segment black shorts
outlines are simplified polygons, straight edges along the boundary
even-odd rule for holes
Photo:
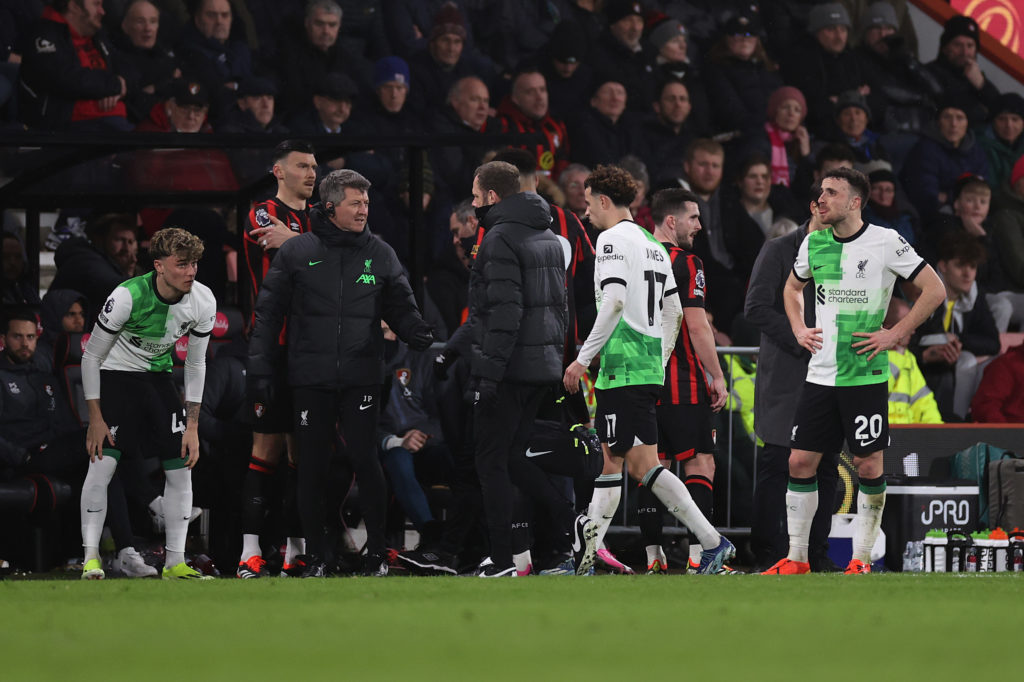
[[[658,428],[656,410],[656,404],[662,389],[661,385],[640,385],[596,390],[597,406],[595,420],[599,437],[615,454],[621,454],[638,445],[655,445],[658,441]]]
[[[274,373],[272,377],[273,386],[270,400],[265,402],[257,401],[255,396],[247,394],[246,401],[249,406],[249,423],[254,433],[267,434],[273,434],[292,433],[294,424],[292,390],[288,383],[287,376],[287,370],[282,354],[282,361],[274,364]]]
[[[184,409],[171,373],[167,373],[101,370],[101,408],[103,417],[115,440],[112,446],[123,454],[148,456],[153,455],[165,462],[185,463],[180,457],[182,438],[186,426]]]
[[[716,452],[716,432],[712,422],[712,410],[706,402],[692,405],[683,404],[679,405],[667,404],[657,405],[659,458],[685,462],[699,453],[712,454]]]
[[[845,437],[850,455],[861,456],[882,450],[889,446],[888,401],[888,390],[886,382],[861,386],[839,387],[826,386],[805,382],[795,411],[790,447],[813,452],[835,452],[840,450]]]

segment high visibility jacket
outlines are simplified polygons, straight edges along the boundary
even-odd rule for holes
[[[934,395],[927,385],[913,353],[906,351],[902,353],[890,349],[888,356],[890,369],[888,405],[889,424],[943,423]]]

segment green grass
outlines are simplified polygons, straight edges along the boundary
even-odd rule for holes
[[[817,575],[779,578],[755,576],[601,576],[589,579],[532,577],[527,579],[417,578],[240,581],[227,579],[202,583],[166,583],[156,580],[0,581],[0,679],[11,682],[26,680],[271,680],[577,680],[585,678],[604,680],[958,680],[1020,678],[1019,647],[1024,629],[1024,577],[1009,575],[878,575],[865,576]]]

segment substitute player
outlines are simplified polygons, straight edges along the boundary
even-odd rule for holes
[[[728,395],[722,370],[718,361],[713,333],[705,311],[705,282],[703,265],[699,257],[691,252],[694,238],[701,228],[698,198],[691,192],[680,188],[658,191],[651,199],[652,216],[656,225],[654,236],[667,250],[679,291],[684,320],[666,369],[666,379],[657,407],[659,456],[670,461],[682,461],[686,487],[701,513],[710,521],[712,514],[716,443],[711,414],[723,408]],[[665,573],[667,562],[661,543],[664,508],[647,488],[641,488],[638,501],[641,531],[647,552],[648,573]],[[702,546],[691,533],[689,570],[697,571]],[[708,384],[705,373],[711,374],[712,382]]]
[[[655,407],[665,381],[665,365],[670,356],[681,325],[682,311],[668,252],[654,237],[632,220],[629,208],[637,193],[636,184],[625,170],[612,166],[599,166],[584,183],[590,221],[601,232],[597,245],[595,292],[599,307],[595,325],[576,358],[566,370],[563,379],[567,392],[578,392],[580,379],[595,356],[600,353],[600,370],[597,382],[597,425],[605,459],[604,471],[597,481],[588,515],[599,524],[599,543],[620,501],[623,462],[628,463],[630,474],[653,493],[673,515],[693,531],[704,548],[698,572],[715,574],[735,553],[735,548],[706,520],[682,482],[662,468],[657,455],[658,429]],[[594,561],[594,553],[587,552],[578,566],[577,573],[586,573]]]
[[[789,466],[790,478],[786,498],[790,547],[788,556],[769,568],[764,574],[800,574],[810,572],[808,549],[810,528],[818,503],[816,471],[823,452],[837,451],[845,437],[859,475],[858,511],[854,529],[852,558],[845,572],[851,574],[870,573],[870,551],[878,535],[885,499],[882,452],[889,439],[887,393],[889,370],[887,351],[915,330],[944,299],[944,286],[936,274],[895,231],[863,222],[861,212],[871,190],[865,174],[843,167],[824,174],[818,205],[819,219],[829,227],[809,234],[803,241],[783,293],[787,316],[797,342],[812,354],[793,422]],[[890,329],[881,327],[897,277],[908,279],[923,291],[908,314]],[[808,328],[804,321],[802,291],[809,281],[814,280],[816,320],[820,327]]]
[[[197,265],[205,247],[199,238],[180,228],[164,228],[153,235],[150,246],[155,271],[128,280],[114,289],[102,308],[83,355],[81,375],[90,418],[86,437],[90,463],[81,498],[83,543],[85,550],[84,579],[103,579],[98,547],[106,514],[108,485],[123,453],[137,453],[144,449],[154,452],[162,462],[165,475],[163,499],[166,526],[164,579],[209,579],[185,563],[184,548],[192,504],[191,469],[199,458],[198,422],[204,385],[206,349],[216,316],[216,300],[208,287],[196,281]],[[185,410],[172,377],[172,351],[178,338],[189,336],[185,368]]]
[[[285,499],[285,522],[288,535],[283,570],[284,575],[297,577],[305,570],[305,547],[295,492],[297,487],[291,414],[291,392],[288,387],[285,344],[286,331],[281,332],[272,390],[267,395],[250,389],[247,396],[253,428],[253,449],[242,491],[242,551],[236,571],[237,577],[247,579],[263,577],[267,563],[263,558],[260,542],[277,468],[284,452],[288,453],[288,471]],[[254,303],[273,259],[281,245],[293,237],[310,230],[308,203],[315,189],[317,165],[313,148],[309,143],[297,140],[285,140],[276,147],[272,169],[278,188],[273,198],[255,204],[250,212],[243,245],[248,276],[250,306]]]

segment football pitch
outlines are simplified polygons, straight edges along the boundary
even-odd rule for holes
[[[537,577],[489,580],[470,578],[336,578],[320,580],[273,579],[167,583],[156,580],[9,580],[0,582],[0,679],[12,682],[43,680],[397,680],[712,680],[917,680],[1020,679],[1019,651],[1024,633],[1024,576],[1019,574],[925,575],[876,574],[868,576],[655,576]]]

